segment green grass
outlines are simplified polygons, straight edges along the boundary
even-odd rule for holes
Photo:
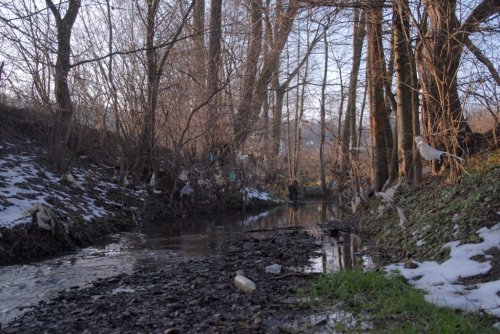
[[[308,296],[325,303],[335,303],[342,302],[342,308],[360,317],[361,322],[365,318],[373,327],[370,333],[499,333],[499,331],[492,327],[494,321],[487,317],[483,318],[476,314],[464,313],[450,309],[438,307],[425,301],[423,293],[407,284],[402,276],[394,274],[389,277],[380,272],[364,272],[360,270],[353,270],[321,276],[311,283],[309,287],[301,292],[302,297]],[[338,329],[344,332],[357,332],[347,324],[339,324]]]

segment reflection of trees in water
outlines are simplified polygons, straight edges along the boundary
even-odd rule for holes
[[[323,265],[323,273],[338,271],[362,266],[363,263],[361,258],[356,255],[362,248],[362,244],[360,236],[348,233],[335,238],[325,235],[322,237],[323,247],[322,257]]]

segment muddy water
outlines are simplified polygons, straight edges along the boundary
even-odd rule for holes
[[[166,268],[170,265],[186,258],[196,258],[218,253],[218,244],[226,241],[237,240],[250,237],[248,231],[255,238],[275,228],[288,228],[300,226],[314,234],[323,247],[316,257],[311,260],[311,266],[304,270],[311,272],[328,272],[359,265],[370,266],[369,258],[358,256],[362,246],[358,236],[345,234],[335,238],[322,234],[317,225],[321,222],[328,222],[332,216],[339,216],[330,203],[313,202],[278,208],[255,215],[224,217],[198,217],[194,219],[186,219],[143,229],[135,233],[123,233],[111,236],[101,244],[75,253],[31,264],[0,267],[0,323],[5,323],[40,301],[45,300],[65,289],[76,289],[87,285],[95,280],[137,270]]]

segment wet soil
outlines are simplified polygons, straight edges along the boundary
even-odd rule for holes
[[[485,254],[483,255],[473,257],[470,259],[480,262],[484,262],[488,261],[491,265],[491,269],[486,273],[464,278],[460,280],[463,284],[477,284],[491,281],[500,279],[500,249],[496,247],[485,252]]]
[[[112,233],[132,230],[135,226],[133,222],[125,216],[119,219],[113,218],[104,219],[88,223],[76,223],[70,226],[68,235],[64,236],[52,234],[48,231],[38,228],[35,223],[25,224],[19,225],[12,228],[0,227],[0,265],[9,265],[19,263],[27,263],[31,261],[38,260],[74,251],[82,247],[87,247],[95,243],[103,237]]]
[[[48,302],[42,302],[19,318],[5,325],[0,332],[7,333],[69,333],[73,332],[100,333],[260,333],[313,332],[319,328],[307,328],[315,325],[306,323],[302,320],[310,310],[297,298],[297,292],[314,275],[301,272],[295,268],[303,268],[319,247],[312,236],[298,229],[270,231],[265,238],[243,240],[235,243],[226,243],[219,246],[221,255],[211,256],[198,260],[190,260],[155,271],[139,271],[129,275],[125,274],[110,278],[98,280],[86,288],[74,287],[60,294]],[[243,270],[248,278],[255,282],[257,289],[252,293],[241,292],[232,284],[237,270]],[[275,263],[283,265],[284,269],[279,275],[265,273],[265,267]]]

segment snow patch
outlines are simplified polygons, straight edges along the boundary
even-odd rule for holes
[[[444,245],[443,248],[450,248],[450,258],[444,262],[440,264],[435,261],[430,261],[419,263],[416,269],[405,269],[403,263],[393,264],[384,268],[387,272],[398,271],[409,280],[410,284],[427,292],[426,300],[441,306],[459,309],[467,311],[477,311],[482,310],[496,317],[500,317],[500,296],[496,293],[500,292],[500,280],[470,285],[465,285],[460,282],[461,279],[487,273],[492,267],[490,261],[478,262],[470,258],[480,255],[484,255],[486,251],[496,247],[500,248],[500,223],[489,229],[485,227],[478,231],[479,237],[484,241],[476,244],[461,244],[457,240]]]
[[[31,217],[24,216],[23,212],[34,205],[42,205],[64,215],[78,216],[86,221],[91,221],[97,218],[111,215],[102,204],[120,205],[109,200],[108,192],[113,189],[118,189],[117,185],[100,171],[81,168],[75,168],[61,179],[37,161],[37,155],[29,153],[14,154],[7,154],[0,158],[0,227],[12,228],[16,225],[31,222]],[[128,189],[121,188],[124,192],[131,193],[141,199],[146,190],[142,189],[133,191]]]

